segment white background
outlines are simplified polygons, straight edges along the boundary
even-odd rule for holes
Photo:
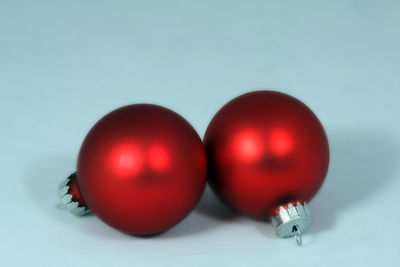
[[[0,5],[0,167],[1,173],[0,266],[316,266],[373,266],[382,265],[393,266],[400,260],[399,193],[400,101],[400,1],[141,1],[15,1],[1,0]],[[164,234],[149,238],[128,236],[109,227],[93,216],[78,218],[57,207],[57,184],[74,170],[76,157],[83,139],[90,127],[102,116],[117,107],[131,103],[148,102],[163,105],[176,111],[189,120],[202,136],[213,114],[225,103],[239,94],[256,89],[275,89],[291,94],[311,107],[326,127],[331,147],[331,163],[326,183],[310,205],[315,223],[304,237],[305,247],[298,247],[293,239],[280,239],[275,236],[270,224],[234,215],[217,201],[211,192],[207,191],[197,208],[183,222]]]

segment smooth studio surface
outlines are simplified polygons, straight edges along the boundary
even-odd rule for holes
[[[0,162],[1,173],[0,266],[313,266],[360,266],[395,265],[400,258],[400,235],[398,205],[400,201],[400,106],[400,35],[400,3],[396,1],[234,1],[126,1],[14,1],[3,0],[0,4]],[[57,184],[75,170],[78,152],[84,138],[96,121],[115,108],[128,104],[146,102],[162,105],[179,113],[192,124],[201,137],[216,111],[231,99],[245,92],[260,89],[274,89],[293,95],[312,109],[324,125],[330,143],[331,161],[326,181],[310,205],[315,222],[303,239],[305,247],[298,247],[293,239],[280,239],[276,237],[270,224],[236,215],[222,205],[208,189],[197,207],[183,222],[163,234],[149,238],[132,237],[114,230],[94,216],[78,218],[58,208]]]

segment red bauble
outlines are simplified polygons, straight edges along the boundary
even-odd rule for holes
[[[125,106],[116,110],[103,117],[90,131],[83,142],[79,155],[77,169],[79,189],[86,203],[95,214],[109,225],[124,232],[135,234],[153,234],[161,232],[175,225],[189,214],[201,197],[206,181],[207,166],[205,153],[201,140],[190,124],[177,114],[165,108],[153,105],[143,104]]]
[[[257,91],[240,96],[227,103],[215,116],[208,127],[204,139],[207,154],[209,161],[210,176],[209,183],[218,196],[229,205],[242,213],[253,217],[266,218],[274,215],[279,207],[287,207],[287,205],[308,202],[320,188],[327,173],[329,160],[329,151],[327,138],[323,128],[318,119],[309,108],[297,99],[282,93],[271,91]]]

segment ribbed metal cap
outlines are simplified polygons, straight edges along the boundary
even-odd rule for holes
[[[62,181],[59,185],[58,192],[60,199],[61,204],[69,211],[74,214],[80,216],[90,212],[90,210],[84,202],[78,188],[77,180],[77,176],[76,172],[71,174],[68,178]]]
[[[301,245],[301,233],[310,227],[312,223],[312,217],[308,207],[307,203],[298,201],[297,202],[293,202],[286,205],[279,206],[274,213],[271,218],[272,224],[274,228],[277,235],[284,238],[289,237],[296,237],[297,242]]]

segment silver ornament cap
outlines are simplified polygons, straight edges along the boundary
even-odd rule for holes
[[[275,233],[280,237],[286,238],[289,237],[296,237],[296,240],[299,245],[302,245],[302,241],[301,236],[302,232],[306,230],[311,226],[312,222],[312,217],[308,206],[306,202],[301,203],[300,200],[296,202],[292,202],[278,207],[275,212],[271,217],[272,225],[275,230]]]
[[[59,184],[58,193],[60,200],[61,205],[66,209],[75,215],[80,216],[81,216],[90,212],[90,209],[85,205],[76,200],[76,196],[73,195],[71,191],[71,187],[73,183],[77,183],[76,178],[77,180],[77,176],[76,172],[75,172],[68,177]]]

